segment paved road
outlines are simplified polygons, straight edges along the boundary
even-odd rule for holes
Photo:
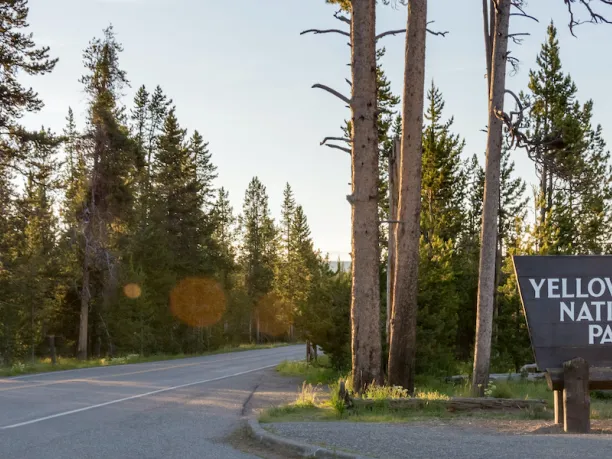
[[[169,459],[210,458],[239,459],[255,457],[234,450],[219,441],[238,425],[243,404],[262,376],[262,370],[275,366],[283,360],[303,358],[303,345],[280,348],[243,352],[163,362],[95,368],[0,379],[0,459],[126,458]]]
[[[291,438],[308,443],[346,451],[357,452],[368,457],[386,459],[421,459],[442,458],[465,459],[490,459],[494,458],[515,459],[598,459],[612,457],[612,435],[592,435],[588,436],[568,435],[518,435],[476,431],[454,426],[421,426],[410,423],[402,424],[377,424],[338,422],[308,423],[277,423],[264,425],[283,437]]]

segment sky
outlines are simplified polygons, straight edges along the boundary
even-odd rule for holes
[[[83,125],[86,107],[82,86],[78,81],[83,72],[82,53],[92,38],[101,36],[104,28],[111,24],[124,48],[120,61],[132,85],[125,90],[124,103],[130,108],[135,91],[143,84],[150,90],[159,84],[176,105],[178,120],[190,133],[197,129],[207,141],[218,171],[217,186],[228,188],[235,213],[240,213],[245,190],[252,177],[257,175],[267,188],[273,216],[279,217],[283,189],[288,181],[308,218],[315,246],[333,258],[350,259],[350,207],[345,197],[350,193],[350,155],[318,145],[325,136],[340,135],[340,127],[350,114],[343,103],[328,93],[310,87],[319,82],[349,94],[345,78],[350,77],[350,50],[345,37],[336,34],[299,36],[301,31],[311,28],[344,28],[333,16],[335,8],[318,0],[30,0],[30,29],[37,44],[51,46],[51,55],[60,59],[53,74],[23,79],[38,92],[46,105],[41,112],[26,117],[23,123],[32,128],[44,126],[60,132],[69,107],[73,107],[79,126]],[[481,1],[474,0],[429,0],[430,27],[450,32],[445,38],[428,36],[426,86],[434,80],[446,99],[446,117],[454,116],[453,130],[466,140],[465,157],[478,154],[483,164],[486,140],[487,106]],[[539,19],[539,23],[524,18],[512,17],[511,32],[530,32],[521,46],[511,45],[512,53],[522,61],[519,72],[508,79],[507,87],[517,92],[526,88],[529,75],[551,19],[558,26],[563,66],[578,85],[580,101],[594,100],[594,123],[602,123],[607,144],[612,144],[612,91],[609,84],[612,66],[605,43],[612,43],[612,25],[583,25],[576,29],[578,39],[571,36],[567,27],[569,18],[562,0],[529,0],[526,11]],[[395,93],[401,95],[404,61],[404,36],[384,37],[379,44],[388,50],[382,63]],[[377,32],[406,27],[407,8],[378,5]],[[534,167],[523,151],[513,151],[518,174],[530,183],[535,183]],[[612,7],[602,8],[612,18]]]

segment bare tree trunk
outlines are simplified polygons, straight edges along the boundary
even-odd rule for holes
[[[547,208],[548,204],[548,169],[545,163],[542,168],[540,184],[540,224],[541,230],[543,230],[546,222]],[[543,241],[541,239],[540,245],[541,247]],[[543,234],[539,237],[542,238]]]
[[[398,219],[401,223],[397,225],[396,232],[397,253],[396,258],[396,274],[394,288],[388,370],[390,384],[402,386],[412,394],[414,390],[414,372],[416,348],[418,277],[421,197],[423,111],[424,105],[426,29],[427,25],[427,0],[409,0],[406,38],[405,75],[403,96],[402,137],[399,174],[400,188],[399,196]]]
[[[352,373],[354,389],[359,393],[372,382],[382,383],[381,365],[379,263],[378,178],[377,98],[376,75],[375,0],[352,0],[351,38],[352,48],[352,149],[352,195],[348,197],[352,205],[352,295],[351,314],[352,336]]]
[[[483,0],[483,21],[484,29],[485,51],[486,55],[487,75],[487,95],[489,96],[490,92],[491,76],[492,54],[492,42],[493,32],[494,26],[489,20],[489,6],[494,10],[494,6],[490,4],[492,0]]]
[[[495,12],[495,30],[493,51],[487,149],[485,173],[485,189],[484,194],[478,293],[476,337],[472,386],[473,394],[482,396],[488,383],[490,360],[492,325],[494,302],[499,203],[500,191],[500,170],[503,135],[503,123],[495,114],[496,110],[503,111],[505,87],[509,24],[511,0],[499,0]]]
[[[388,242],[387,284],[386,324],[386,341],[389,345],[390,337],[390,325],[392,313],[393,298],[396,264],[396,228],[398,217],[397,206],[398,208],[398,175],[397,175],[399,163],[400,139],[395,139],[394,144],[389,162],[388,178],[389,196],[389,220],[393,223],[389,223]]]
[[[77,358],[80,360],[87,360],[88,336],[88,320],[90,299],[91,295],[90,290],[90,252],[90,244],[88,230],[86,227],[85,234],[85,246],[83,268],[83,273],[81,295],[80,323],[77,352]],[[92,223],[87,223],[88,227]]]

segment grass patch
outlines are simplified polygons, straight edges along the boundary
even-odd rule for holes
[[[216,350],[198,354],[157,354],[145,356],[134,354],[112,358],[91,359],[85,361],[81,361],[75,358],[68,358],[58,357],[56,366],[52,364],[50,358],[39,359],[34,362],[19,362],[7,368],[0,368],[0,377],[19,376],[29,374],[88,368],[150,362],[174,360],[196,357],[254,350],[275,348],[289,345],[283,342],[278,344],[272,344],[256,345],[248,344],[244,345],[223,347]]]
[[[488,410],[449,412],[443,402],[453,397],[471,397],[469,384],[464,382],[457,384],[439,378],[423,376],[417,378],[415,396],[428,402],[419,407],[394,408],[389,405],[388,400],[407,397],[406,391],[400,387],[378,386],[373,384],[362,398],[376,401],[373,405],[366,406],[360,405],[348,409],[338,395],[339,383],[344,380],[350,390],[350,379],[338,378],[338,373],[329,368],[324,358],[317,364],[308,364],[304,361],[294,362],[283,362],[277,369],[281,374],[303,377],[306,381],[295,403],[267,410],[261,416],[261,422],[329,421],[336,420],[343,420],[355,422],[381,422],[385,423],[406,422],[434,419],[471,418],[513,420],[553,420],[553,392],[549,390],[545,381],[509,380],[492,381],[487,389],[486,396],[496,398],[507,398],[527,400],[545,400],[549,406],[525,409]],[[593,392],[591,402],[591,418],[599,420],[612,418],[612,397],[607,393]],[[317,396],[324,392],[319,385],[328,383],[329,396]]]
[[[327,356],[321,355],[316,362],[309,363],[304,360],[298,361],[284,361],[279,364],[276,369],[282,375],[299,377],[303,378],[306,383],[315,385],[322,384],[330,384],[338,380],[341,375],[339,371],[331,367]]]

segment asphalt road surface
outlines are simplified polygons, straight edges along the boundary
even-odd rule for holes
[[[49,459],[72,458],[79,459],[160,458],[169,459],[210,458],[237,459],[256,457],[234,450],[220,440],[238,426],[243,405],[262,376],[262,370],[273,367],[284,360],[304,358],[303,345],[233,353],[171,361],[84,369],[0,379],[0,459]]]

